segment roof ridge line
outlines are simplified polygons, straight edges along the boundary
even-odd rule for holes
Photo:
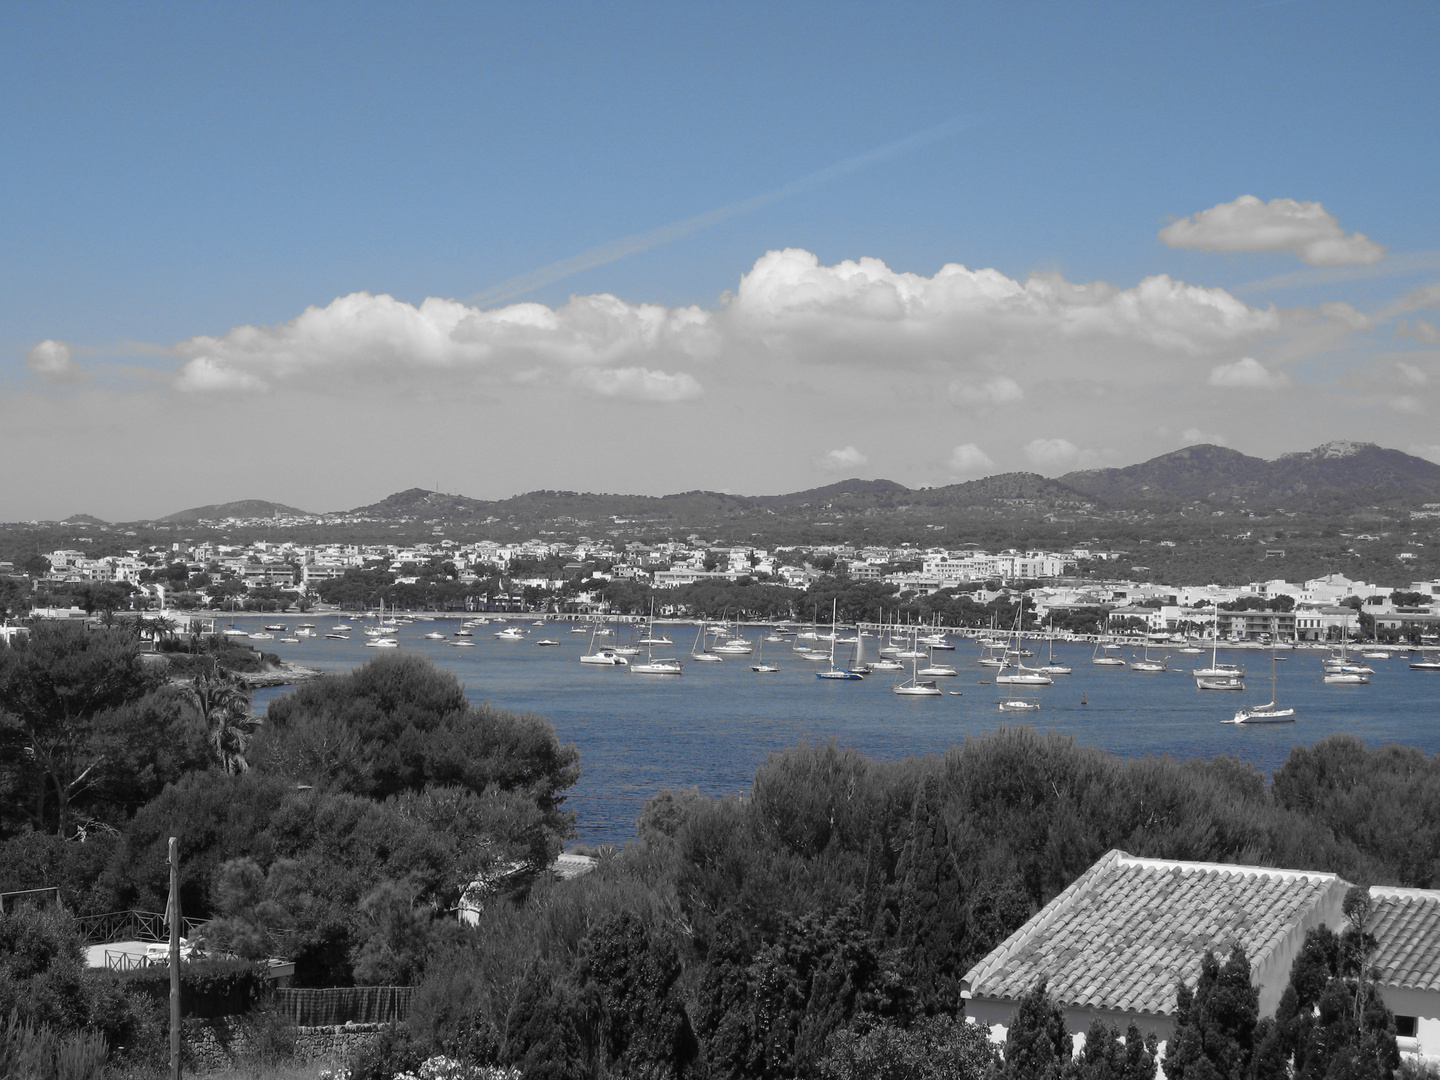
[[[1129,866],[1202,872],[1214,870],[1229,873],[1237,873],[1247,876],[1276,876],[1288,880],[1298,878],[1311,878],[1319,880],[1340,880],[1336,872],[1291,869],[1253,865],[1183,860],[1152,857],[1131,856],[1122,852],[1120,864]]]
[[[1378,897],[1404,899],[1431,900],[1440,902],[1440,890],[1411,888],[1395,886],[1388,886],[1372,885],[1369,889],[1370,897]]]
[[[962,997],[968,996],[977,982],[1011,955],[1030,938],[1049,925],[1068,902],[1075,896],[1084,891],[1102,874],[1131,857],[1121,849],[1111,849],[1086,871],[988,954],[974,965],[961,980]]]

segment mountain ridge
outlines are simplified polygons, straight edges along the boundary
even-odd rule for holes
[[[192,508],[156,520],[168,524],[210,519],[291,516],[470,522],[489,520],[593,522],[598,519],[663,521],[672,524],[740,518],[755,514],[905,513],[986,510],[999,514],[1068,514],[1115,510],[1175,510],[1196,502],[1221,508],[1283,509],[1331,514],[1386,503],[1412,505],[1440,500],[1440,464],[1375,444],[1339,440],[1269,460],[1213,444],[1195,444],[1130,466],[1074,471],[1053,479],[1030,472],[1009,472],[944,486],[912,489],[891,480],[851,478],[817,488],[771,495],[739,495],[698,489],[657,496],[537,489],[495,501],[414,488],[399,491],[367,506],[320,515],[265,500],[244,500]]]

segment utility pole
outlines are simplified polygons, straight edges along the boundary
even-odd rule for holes
[[[167,909],[169,921],[170,1013],[170,1080],[180,1080],[181,1070],[180,937],[181,913],[180,909],[178,839],[171,836],[168,845],[168,861],[170,869],[169,898]]]

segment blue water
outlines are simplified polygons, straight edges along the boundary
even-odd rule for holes
[[[1269,773],[1282,765],[1292,746],[1349,731],[1372,745],[1396,741],[1440,753],[1440,674],[1410,671],[1404,657],[1365,661],[1377,670],[1369,686],[1326,686],[1320,680],[1320,652],[1298,651],[1277,666],[1279,701],[1298,710],[1296,724],[1239,727],[1219,723],[1243,704],[1263,704],[1270,696],[1268,653],[1221,650],[1222,657],[1247,668],[1249,689],[1243,692],[1198,691],[1188,671],[1210,657],[1171,654],[1171,672],[1152,674],[1090,665],[1091,646],[1056,644],[1056,659],[1075,668],[1049,687],[1015,689],[1042,702],[1040,713],[1000,714],[996,686],[980,684],[994,673],[975,665],[979,648],[964,639],[936,660],[957,665],[959,677],[938,680],[943,690],[962,690],[963,696],[905,699],[889,692],[899,674],[880,672],[859,683],[817,680],[812,672],[823,666],[793,658],[788,645],[765,646],[783,669],[777,674],[754,674],[751,657],[730,656],[718,664],[686,663],[684,676],[645,676],[577,663],[590,640],[560,624],[530,628],[531,640],[547,637],[561,641],[554,649],[493,639],[497,626],[474,628],[475,649],[455,649],[421,637],[434,629],[447,634],[460,623],[441,620],[400,628],[401,650],[423,654],[459,676],[470,700],[545,715],[581,752],[582,775],[567,804],[578,812],[579,837],[588,843],[629,839],[642,801],[662,788],[698,786],[706,794],[743,793],[764,756],[801,741],[830,738],[880,759],[938,752],[970,735],[990,731],[1002,724],[1025,722],[1128,757],[1167,753],[1180,757],[1236,754]],[[298,645],[264,641],[262,648],[318,670],[344,671],[376,655],[357,630],[349,642],[303,639]],[[677,644],[665,654],[688,657],[695,627],[661,626]],[[257,690],[259,708],[287,688]],[[235,625],[257,630],[259,620],[240,619]],[[321,634],[335,620],[315,618]]]

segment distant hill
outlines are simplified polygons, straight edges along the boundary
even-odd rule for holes
[[[201,519],[218,520],[229,518],[261,518],[277,516],[314,516],[310,512],[282,504],[261,500],[243,500],[221,504],[213,504],[184,510],[164,517],[160,521],[180,524],[191,523]]]
[[[1368,443],[1336,442],[1269,461],[1217,445],[1196,445],[1123,468],[1076,471],[1056,479],[1025,472],[1005,473],[943,487],[911,489],[890,480],[849,479],[817,488],[777,495],[738,495],[700,490],[653,496],[540,489],[500,500],[481,500],[414,487],[339,515],[387,522],[484,523],[493,520],[521,529],[547,522],[584,528],[637,524],[697,529],[746,521],[806,529],[856,515],[939,527],[968,520],[1072,519],[1140,509],[1164,513],[1197,503],[1225,508],[1326,514],[1345,513],[1380,506],[1395,510],[1440,500],[1440,464]],[[305,511],[259,499],[193,508],[161,519],[174,524],[206,519],[305,516]]]
[[[65,519],[61,524],[94,525],[106,525],[110,524],[109,522],[89,514],[77,513]]]
[[[1075,472],[1061,477],[1060,482],[1110,505],[1138,504],[1162,507],[1198,501],[1222,504],[1240,504],[1256,510],[1279,508],[1312,512],[1336,512],[1397,502],[1412,504],[1440,500],[1440,464],[1373,444],[1336,441],[1306,452],[1287,454],[1272,462],[1208,443],[1190,447],[1129,467]]]

